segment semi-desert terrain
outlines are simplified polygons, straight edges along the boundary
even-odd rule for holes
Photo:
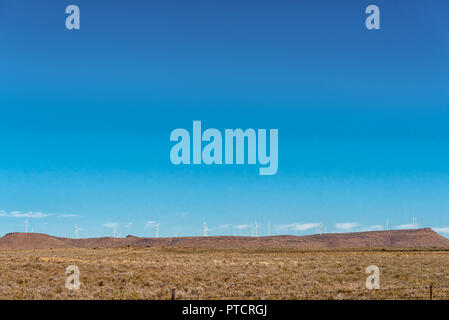
[[[120,246],[114,242],[127,241],[131,238],[90,241],[94,246],[75,247],[73,243],[84,243],[80,240],[69,239],[60,241],[73,245],[59,248],[51,242],[52,248],[36,243],[36,239],[63,239],[48,236],[29,234],[13,234],[0,239],[0,299],[171,299],[173,295],[175,299],[429,299],[431,290],[433,299],[449,299],[449,251],[448,240],[429,229],[421,230],[391,231],[388,240],[382,240],[386,233],[351,234],[348,238],[353,243],[370,238],[380,242],[387,241],[391,246],[373,246],[367,241],[364,247],[355,248],[306,245],[303,237],[289,237],[277,239],[279,248],[259,244],[273,239],[250,239],[251,246],[242,239],[241,248],[231,247],[228,242],[235,243],[238,239],[202,239],[215,247],[206,247],[201,240],[196,248],[191,237],[185,243],[181,237],[173,246],[173,239],[153,239],[152,242],[165,241],[165,245],[147,245],[137,246],[135,242]],[[79,267],[81,286],[79,290],[68,290],[65,286],[68,275],[64,272],[70,264]],[[365,271],[371,264],[380,268],[380,290],[368,290],[364,284],[368,275]],[[426,248],[415,243],[422,237],[426,239]],[[338,236],[331,235],[330,239],[340,239],[335,243],[346,244]],[[312,236],[306,239],[325,238],[329,235]],[[220,246],[215,243],[227,240],[226,246]],[[31,245],[26,237],[32,238],[35,243]],[[396,240],[403,247],[395,247]],[[133,242],[145,238],[133,238]]]

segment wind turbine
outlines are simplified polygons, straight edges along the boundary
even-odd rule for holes
[[[258,224],[259,223],[255,222],[254,229],[254,233],[255,237],[258,237]]]
[[[113,237],[116,238],[116,229],[117,225],[115,223],[113,226]]]
[[[206,223],[207,222],[203,222],[203,236],[206,236],[204,237],[208,236],[208,227]]]
[[[412,220],[412,224],[414,229],[417,229],[417,225],[418,227],[417,222],[417,218],[413,216]]]
[[[156,238],[159,238],[159,227],[160,223],[156,224],[155,223],[156,233]]]
[[[75,228],[76,239],[79,239],[79,231],[81,230],[78,226],[77,224]]]
[[[28,233],[28,226],[29,218],[27,214],[25,222],[26,228],[26,233]]]
[[[267,229],[267,235],[270,236],[271,234],[271,229],[270,231],[271,227],[270,223],[268,223],[268,228],[267,226],[268,231]]]
[[[386,219],[386,229],[388,232],[389,228],[389,221],[387,217]]]
[[[322,223],[320,223],[316,225],[316,234],[322,235]]]

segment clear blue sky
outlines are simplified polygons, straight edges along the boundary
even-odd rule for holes
[[[160,235],[201,235],[204,219],[212,234],[251,234],[252,223],[259,222],[259,234],[266,234],[267,224],[271,222],[271,233],[315,233],[314,223],[325,223],[328,232],[352,231],[384,228],[388,216],[391,228],[406,227],[416,215],[419,225],[449,232],[449,2],[445,0],[419,1],[265,1],[261,0],[69,1],[0,0],[0,234],[25,230],[24,215],[30,214],[30,226],[34,231],[74,237],[74,227],[79,224],[81,237],[111,235],[114,222],[120,235],[154,236],[154,229],[147,221],[160,222]],[[279,128],[279,170],[275,176],[259,176],[257,166],[175,166],[169,161],[170,133],[175,128],[191,128],[193,120],[201,120],[205,128]],[[65,30],[65,6],[76,3],[81,9],[81,31]],[[381,11],[381,30],[367,31],[364,25],[365,9],[368,4],[377,4]]]

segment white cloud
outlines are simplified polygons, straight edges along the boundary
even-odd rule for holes
[[[449,233],[449,227],[433,227],[432,229],[437,232],[440,233]]]
[[[126,224],[125,227],[128,228],[132,227],[134,225],[132,224],[134,223],[130,222]]]
[[[397,229],[414,229],[418,227],[418,224],[414,225],[415,224],[404,224],[400,225],[394,227]]]
[[[346,231],[348,231],[357,227],[361,225],[359,223],[351,222],[346,222],[344,223],[338,223],[334,226],[339,230]]]
[[[116,227],[120,224],[116,222],[110,222],[108,223],[103,224],[104,227],[111,228]]]
[[[225,229],[230,227],[230,224],[222,224],[217,227],[220,229]]]
[[[61,218],[66,218],[77,217],[77,215],[75,214],[61,214],[56,217]]]
[[[364,227],[359,230],[362,231],[374,231],[383,230],[384,228],[384,226],[382,225],[371,225],[373,226]]]
[[[242,224],[234,226],[234,228],[241,230],[243,230],[251,227],[253,225],[249,224]]]
[[[321,224],[317,223],[292,223],[290,224],[276,225],[274,228],[279,231],[304,231],[318,227]]]
[[[59,214],[45,213],[38,211],[27,211],[27,212],[15,210],[10,212],[9,213],[4,210],[0,210],[0,217],[26,218],[27,217],[36,219],[50,217],[50,216],[54,216],[58,218],[67,218],[76,217],[79,215],[73,214]]]
[[[154,227],[156,225],[156,221],[146,221],[145,224],[145,228]]]
[[[35,211],[22,212],[20,211],[13,211],[9,212],[9,213],[4,210],[1,210],[0,212],[0,216],[3,217],[25,218],[27,217],[32,218],[44,218],[50,216],[54,215],[52,214],[46,214],[41,212]]]

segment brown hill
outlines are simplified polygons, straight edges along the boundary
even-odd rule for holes
[[[428,228],[415,230],[402,230],[328,234],[304,236],[279,236],[257,237],[223,236],[195,237],[163,238],[145,238],[130,236],[123,238],[97,238],[75,239],[56,237],[44,234],[32,233],[9,233],[0,239],[0,250],[14,250],[60,248],[84,248],[107,247],[124,247],[128,246],[145,247],[180,247],[203,248],[302,248],[389,248],[449,248],[449,240]]]

